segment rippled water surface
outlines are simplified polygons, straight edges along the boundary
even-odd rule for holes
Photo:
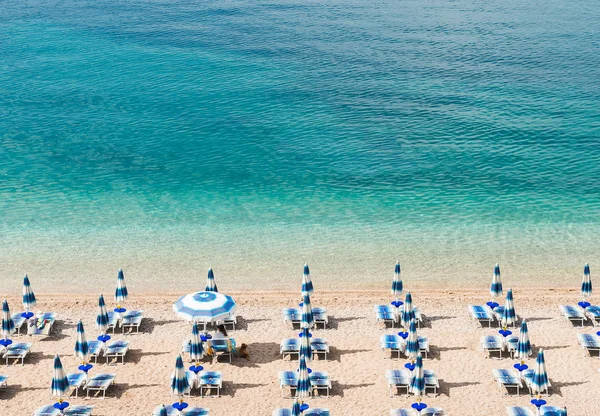
[[[9,278],[27,271],[48,282],[70,277],[66,270],[83,277],[106,275],[122,264],[149,282],[219,267],[241,285],[253,278],[268,278],[277,288],[307,260],[333,282],[351,282],[365,276],[387,280],[397,258],[415,279],[486,278],[497,260],[530,282],[540,277],[558,282],[568,275],[577,281],[584,261],[599,263],[600,192],[600,3],[585,1],[350,1],[338,2],[170,1],[6,0],[0,6],[0,274]]]

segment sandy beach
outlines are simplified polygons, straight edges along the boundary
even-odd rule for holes
[[[412,288],[414,304],[424,313],[424,325],[419,333],[428,337],[431,345],[431,356],[424,361],[424,367],[435,371],[440,379],[439,396],[427,395],[424,401],[430,406],[443,408],[447,415],[505,416],[507,405],[521,405],[531,407],[529,394],[506,396],[493,380],[492,368],[510,368],[516,362],[508,358],[498,360],[486,358],[478,345],[481,335],[497,333],[498,328],[481,328],[468,314],[467,305],[489,301],[486,287],[475,290],[460,289],[439,291],[424,286]],[[308,399],[310,406],[330,409],[332,415],[388,415],[391,408],[409,407],[413,400],[403,395],[390,398],[384,376],[385,370],[403,367],[406,360],[392,359],[379,348],[379,335],[398,331],[383,328],[374,321],[373,305],[390,302],[391,295],[383,291],[315,292],[311,300],[313,306],[327,307],[331,327],[313,331],[328,340],[332,352],[328,360],[314,360],[309,367],[330,373],[333,383],[331,397]],[[282,321],[282,308],[298,304],[298,294],[289,292],[230,292],[238,304],[239,326],[229,334],[239,343],[249,344],[250,362],[235,356],[232,363],[203,363],[206,369],[223,371],[224,383],[221,398],[202,398],[194,395],[187,401],[192,405],[210,409],[210,415],[269,415],[276,407],[291,407],[292,399],[282,399],[277,380],[277,371],[296,369],[297,361],[281,360],[279,345],[282,338],[295,337],[298,332]],[[71,404],[93,404],[95,415],[149,415],[157,405],[175,401],[170,395],[169,382],[175,359],[183,340],[188,336],[189,326],[175,316],[171,308],[179,294],[173,293],[133,294],[126,306],[131,309],[143,309],[145,318],[139,334],[114,336],[132,341],[125,365],[97,364],[90,373],[109,372],[117,374],[115,386],[108,390],[106,400],[71,398]],[[558,304],[576,304],[579,297],[578,290],[515,288],[514,293],[516,314],[527,319],[534,352],[542,346],[546,354],[547,371],[553,388],[547,404],[568,406],[570,415],[595,415],[600,407],[600,398],[588,392],[597,390],[600,381],[597,358],[586,357],[576,338],[577,331],[596,332],[594,327],[576,328],[560,315]],[[83,319],[89,340],[98,335],[94,325],[97,298],[91,296],[37,293],[38,310],[57,312],[58,320],[51,337],[31,340],[33,347],[23,366],[0,366],[0,373],[8,376],[8,388],[0,391],[0,415],[30,415],[39,406],[53,402],[50,392],[53,354],[61,354],[67,372],[74,372],[78,363],[73,353],[77,319]],[[14,311],[20,305],[20,297],[8,297]],[[28,336],[15,337],[16,341],[27,340]]]

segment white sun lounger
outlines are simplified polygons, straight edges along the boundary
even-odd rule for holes
[[[204,408],[196,407],[190,407],[186,408],[183,412],[179,413],[179,411],[173,408],[172,405],[165,405],[165,409],[167,412],[167,416],[209,416],[209,410]],[[153,411],[152,416],[159,416],[162,409],[162,405],[158,405]]]
[[[596,326],[600,324],[600,306],[594,305],[592,305],[586,308],[585,309],[585,313],[587,317],[587,318],[591,320],[594,326]]]
[[[294,393],[297,387],[298,381],[298,371],[279,371],[278,375],[278,379],[282,398],[290,398],[294,397]],[[289,395],[285,396],[285,392],[287,388],[289,391]]]
[[[108,344],[104,352],[104,356],[106,359],[106,363],[109,364],[110,358],[116,358],[115,364],[118,363],[118,358],[121,358],[123,365],[125,362],[125,357],[128,351],[130,343],[129,341],[119,340]]]
[[[51,312],[45,313],[32,317],[27,324],[27,334],[33,336],[50,336],[51,331],[53,326],[56,321],[56,314]],[[40,326],[36,323],[40,320],[43,320],[43,325]]]
[[[423,410],[422,409],[421,413],[417,413],[417,411],[413,409],[392,409],[390,412],[390,416],[444,416],[444,411],[440,408],[427,408]]]
[[[231,327],[230,330],[235,330],[235,326],[237,323],[237,316],[234,314],[227,317],[225,318],[216,322],[216,325],[223,325],[227,328]]]
[[[325,308],[319,307],[312,308],[312,309],[315,325],[317,327],[321,324],[324,330],[327,327],[328,323],[328,316],[327,311]]]
[[[300,325],[301,321],[302,313],[301,309],[297,308],[284,308],[283,311],[283,316],[284,322],[288,323],[288,322],[292,324],[292,326],[296,325]]]
[[[7,386],[7,381],[8,377],[3,375],[0,375],[0,388],[6,388]]]
[[[282,359],[285,359],[286,356],[291,356],[295,354],[299,354],[300,348],[300,338],[289,338],[283,340],[280,345],[280,354],[282,355]]]
[[[380,346],[382,350],[390,350],[390,354],[392,358],[395,352],[400,360],[400,354],[404,353],[405,347],[405,342],[403,338],[397,335],[393,334],[383,334],[380,338]]]
[[[327,354],[330,352],[327,340],[323,338],[312,338],[310,343],[313,355],[313,357],[317,356],[320,360],[322,358],[327,361]]]
[[[19,358],[21,361],[22,365],[24,365],[24,360],[29,352],[32,345],[31,343],[13,343],[6,348],[3,353],[3,357],[6,361],[6,365],[9,365],[10,358],[15,360],[14,364],[18,363]]]
[[[395,370],[386,370],[385,375],[389,391],[390,397],[394,397],[396,390],[399,394],[401,389],[406,390],[407,397],[409,393],[410,379],[410,372],[404,369],[397,369]]]
[[[584,326],[584,323],[587,319],[584,312],[581,308],[569,305],[560,305],[559,307],[564,317],[566,318],[574,324],[579,322],[582,327]]]
[[[33,414],[33,416],[90,416],[94,407],[95,406],[79,405],[72,405],[68,408],[62,413],[51,404],[38,408]]]
[[[424,369],[425,389],[425,390],[429,389],[434,391],[433,392],[434,396],[437,396],[439,387],[439,381],[436,374],[433,370],[428,369]]]
[[[69,385],[71,392],[75,392],[75,396],[77,399],[78,395],[78,391],[81,387],[82,389],[86,383],[86,378],[84,373],[71,373],[73,374],[68,374],[67,377]]]
[[[531,387],[531,381],[533,377],[534,373],[534,369],[528,368],[530,369],[525,370],[522,372],[522,376],[525,381],[525,383],[528,388],[531,395],[533,395],[533,393]],[[550,380],[548,380],[548,385],[545,391],[545,392],[548,396],[548,389],[552,387],[551,384]]]
[[[218,361],[218,357],[229,357],[229,363],[233,362],[232,361],[232,356],[236,349],[236,342],[234,338],[220,338],[214,339],[214,338],[207,341],[207,349],[213,351],[214,355]]]
[[[488,306],[476,305],[469,305],[468,308],[471,315],[473,319],[477,320],[483,328],[485,322],[489,328],[491,325],[494,320],[494,314]]]
[[[22,315],[21,313],[14,313],[11,315],[11,319],[12,319],[14,324],[14,328],[11,334],[15,334],[20,335],[22,329],[27,321]]]
[[[498,352],[501,359],[502,357],[502,352],[505,348],[504,341],[503,337],[498,335],[487,335],[481,337],[480,341],[482,349],[487,353],[488,357],[492,358],[491,356],[493,352]]]
[[[198,384],[200,391],[200,396],[209,397],[220,397],[220,391],[222,387],[222,373],[218,371],[203,371],[198,374]],[[216,394],[210,394],[212,390],[216,390]],[[205,389],[209,393],[207,394],[202,393]]]
[[[504,387],[508,393],[508,388],[515,388],[518,396],[520,394],[520,390],[523,386],[520,376],[516,372],[512,370],[502,369],[493,369],[492,371],[494,378],[500,387]]]
[[[507,412],[508,416],[535,416],[533,412],[528,408],[527,407],[515,406],[509,406],[511,407],[507,407]]]
[[[107,330],[108,331],[112,330],[113,334],[114,334],[116,329],[118,328],[120,324],[122,319],[121,314],[116,313],[113,311],[108,311],[107,313],[109,318]]]
[[[374,309],[376,316],[376,322],[382,322],[385,324],[390,323],[393,329],[398,320],[398,316],[396,308],[389,305],[374,305]]]
[[[600,358],[600,337],[594,334],[584,333],[578,333],[577,336],[579,343],[586,351],[589,356],[592,356],[592,352],[598,353]]]
[[[540,416],[566,416],[567,412],[565,407],[553,406],[545,405],[540,407]]]
[[[139,328],[141,325],[143,318],[143,310],[135,310],[131,311],[126,311],[122,316],[121,327],[124,334],[126,329],[130,329],[130,332],[139,332]]]
[[[87,396],[88,398],[91,392],[102,392],[102,399],[104,399],[106,395],[106,391],[110,386],[114,384],[116,376],[115,374],[97,374],[90,378],[88,382],[86,383],[85,388],[87,392]]]
[[[89,352],[90,360],[93,360],[95,364],[96,363],[98,358],[101,354],[105,348],[105,344],[103,342],[96,340],[89,340],[88,343]]]
[[[298,371],[280,371],[278,374],[278,379],[281,391],[282,398],[292,398],[297,387],[298,381]],[[308,375],[311,384],[312,390],[310,393],[315,398],[315,393],[325,392],[327,397],[329,397],[331,388],[331,379],[327,372],[320,372],[314,371]],[[285,394],[286,387],[291,392],[287,397]]]

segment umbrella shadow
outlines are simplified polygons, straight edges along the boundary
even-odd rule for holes
[[[562,390],[562,388],[566,387],[579,386],[590,383],[590,381],[577,381],[573,382],[552,382],[552,385],[549,390],[552,394],[555,394],[561,397],[563,397]]]
[[[337,330],[338,330],[341,323],[347,322],[358,321],[368,319],[364,317],[342,317],[338,318],[332,317],[330,315],[329,320],[327,327],[328,329]]]
[[[179,320],[157,320],[148,317],[143,319],[139,329],[140,333],[153,333],[157,327],[178,323],[183,321]]]
[[[534,356],[542,349],[545,351],[553,350],[570,348],[572,346],[568,345],[556,345],[554,346],[543,346],[545,347],[537,346],[532,346],[532,352]]]
[[[153,352],[145,352],[140,349],[130,349],[127,355],[125,361],[127,363],[139,364],[143,357],[150,357],[170,354],[170,352],[161,351]]]
[[[51,360],[55,357],[54,356],[50,354],[45,354],[41,352],[30,352],[25,359],[25,361],[31,364],[37,364],[44,360]]]
[[[48,390],[48,388],[40,387],[25,387],[19,384],[8,384],[8,386],[0,391],[0,398],[8,400],[12,399],[22,392],[24,393],[26,392]]]
[[[266,318],[262,318],[246,319],[242,317],[238,316],[237,317],[237,322],[235,325],[235,329],[231,331],[244,331],[248,330],[250,324],[269,321],[270,320]]]
[[[330,347],[330,351],[328,355],[327,354],[327,359],[328,361],[332,361],[341,362],[341,357],[347,355],[356,354],[365,352],[369,352],[372,350],[368,349],[339,349],[334,347]]]
[[[440,384],[439,393],[440,395],[444,395],[450,397],[452,389],[459,389],[463,387],[473,386],[482,384],[480,383],[482,382],[476,382],[474,381],[464,382],[448,383],[441,381],[443,380],[439,380]]]
[[[332,381],[332,386],[330,394],[333,396],[337,396],[344,397],[345,391],[360,388],[373,386],[374,383],[349,384],[342,384],[336,381]]]
[[[532,318],[528,318],[524,320],[528,323],[530,322],[541,321],[545,321],[555,319],[551,317],[534,317]]]
[[[235,397],[236,393],[241,390],[257,388],[266,386],[268,384],[248,383],[241,383],[227,382],[223,382],[223,390],[227,392],[230,392],[232,397]]]
[[[423,321],[421,325],[422,328],[432,328],[432,326],[433,322],[437,321],[453,319],[457,318],[457,316],[433,316],[429,317],[429,316],[422,315],[423,317]]]
[[[238,362],[240,366],[246,366],[255,367],[259,364],[264,364],[273,362],[281,359],[280,350],[280,346],[278,343],[270,342],[259,342],[248,344],[247,351],[249,355],[249,361],[241,358],[237,358],[232,361],[232,364]]]
[[[456,346],[448,347],[434,346],[430,346],[430,350],[427,355],[428,360],[429,359],[436,360],[440,360],[441,358],[441,353],[443,352],[456,351],[463,350],[467,350],[467,347]]]
[[[125,392],[136,389],[144,389],[152,387],[158,387],[163,386],[167,387],[167,385],[159,384],[158,383],[154,384],[139,384],[119,383],[115,383],[113,386],[109,387],[107,391],[106,398],[113,397],[119,399],[122,397]],[[103,393],[99,392],[100,396]]]

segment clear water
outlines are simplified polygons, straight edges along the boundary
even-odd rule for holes
[[[293,288],[307,260],[321,286],[378,284],[391,278],[395,261],[400,259],[407,279],[485,285],[497,260],[520,283],[578,283],[584,261],[599,264],[600,196],[600,3],[578,0],[482,2],[473,0],[365,1],[172,1],[6,0],[0,7],[0,278],[17,287],[24,271],[42,284],[115,276],[120,265],[141,283],[182,285],[181,276],[202,282],[209,265],[226,280],[218,286],[246,287],[258,278],[266,287]]]

